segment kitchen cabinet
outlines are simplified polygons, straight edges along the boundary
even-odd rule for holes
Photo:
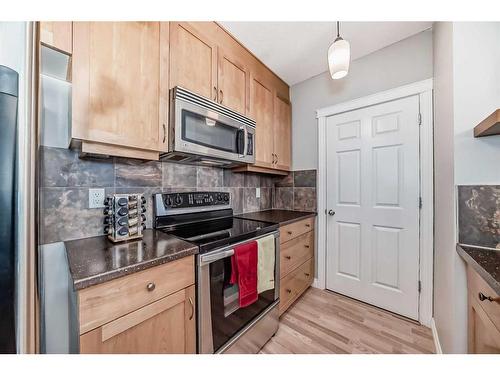
[[[315,239],[314,224],[314,218],[308,218],[280,227],[280,295],[279,314],[282,315],[308,288],[312,284],[314,276],[314,243]]]
[[[274,138],[275,134],[274,129],[274,95],[272,87],[269,81],[258,75],[252,73],[250,88],[250,115],[256,122],[255,149],[255,165],[261,167],[270,168],[274,168]]]
[[[132,312],[87,333],[80,337],[80,353],[85,354],[100,353],[111,354],[124,353],[139,354],[166,353],[173,354],[196,353],[195,332],[194,286],[193,285]]]
[[[291,162],[291,111],[290,102],[286,99],[276,94],[274,104],[274,132],[276,136],[274,137],[275,169],[286,170],[290,170]]]
[[[194,267],[194,258],[190,256],[81,290],[78,295],[80,340],[79,341],[80,353],[141,353],[196,353],[196,345]]]
[[[172,22],[170,27],[171,37],[171,61],[170,88],[180,86],[208,98],[232,109],[242,114],[246,114],[248,103],[248,90],[249,78],[248,59],[249,53],[214,22]]]
[[[216,101],[218,96],[217,81],[217,42],[216,42],[218,27],[214,22],[171,22],[170,27],[170,88],[179,86],[213,100]]]
[[[471,266],[468,266],[467,272],[468,292],[468,349],[469,353],[480,354],[500,354],[500,297],[479,275]]]
[[[39,23],[40,31],[40,42],[45,45],[58,50],[67,54],[72,54],[72,22],[51,22],[45,21]]]
[[[159,152],[167,149],[168,92],[168,72],[169,32],[168,23],[160,22],[73,22],[73,59],[72,126],[72,139],[82,140],[82,152],[87,153],[95,153],[158,160]]]

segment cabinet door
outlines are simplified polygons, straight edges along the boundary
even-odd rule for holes
[[[242,114],[246,114],[249,79],[249,72],[244,63],[244,60],[235,53],[221,47],[218,47],[218,102]]]
[[[217,25],[212,22],[199,22],[195,23],[181,22],[170,22],[170,88],[180,86],[213,100],[217,100],[217,48],[216,41]]]
[[[500,354],[500,333],[473,295],[469,294],[469,303],[468,326],[468,349],[469,353],[480,354]]]
[[[275,119],[274,123],[275,127],[274,150],[276,157],[275,168],[282,170],[289,170],[291,165],[291,109],[289,101],[278,96],[276,96],[274,106]]]
[[[193,285],[130,313],[85,334],[80,337],[80,352],[87,354],[95,353],[112,354],[155,354],[159,353],[172,354],[195,353],[196,347],[194,289]]]
[[[251,73],[250,90],[250,116],[256,121],[255,144],[255,148],[256,160],[255,165],[263,167],[273,168],[274,154],[274,137],[273,114],[273,93],[271,87],[264,78]]]
[[[72,22],[48,22],[44,21],[40,23],[40,41],[41,43],[59,50],[68,54],[72,54]]]
[[[158,159],[158,151],[164,149],[167,141],[165,129],[167,116],[166,102],[167,78],[161,65],[167,63],[168,49],[168,25],[157,22],[75,22],[73,26],[73,86],[72,103],[73,121],[72,125],[73,137],[93,143],[125,147],[130,150],[129,156],[134,157],[134,149],[151,151],[151,159]]]

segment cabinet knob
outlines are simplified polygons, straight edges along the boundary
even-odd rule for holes
[[[213,87],[214,91],[214,96],[213,100],[216,101],[217,101],[217,90],[216,86]]]
[[[306,277],[309,277],[311,275],[308,273],[304,273]]]
[[[194,305],[193,301],[191,297],[189,297],[189,300],[188,298],[191,308],[191,313],[189,319],[190,320],[192,320],[194,315]]]
[[[284,257],[287,259],[290,260],[291,258],[292,257],[288,255]]]
[[[309,224],[305,224],[306,227],[309,228],[312,226]]]
[[[146,287],[149,292],[152,292],[155,288],[155,283],[151,282],[149,283],[148,283]]]
[[[288,231],[286,232],[290,235],[292,235],[293,232],[292,231]]]
[[[310,247],[310,245],[305,245],[305,248],[309,249]]]
[[[292,292],[291,289],[286,289],[286,292],[290,294]]]
[[[223,90],[221,89],[219,90],[220,96],[219,101],[221,105],[223,102]]]
[[[163,143],[167,142],[166,141],[166,126],[165,124],[161,124],[163,125]]]

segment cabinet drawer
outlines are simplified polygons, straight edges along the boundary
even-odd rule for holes
[[[314,259],[309,259],[293,271],[292,271],[280,281],[280,300],[279,311],[280,315],[287,310],[290,305],[312,284],[314,273]]]
[[[487,283],[481,278],[477,272],[470,267],[468,267],[468,287],[470,295],[474,298],[477,303],[484,311],[496,328],[500,331],[500,303],[487,300],[481,301],[479,298],[479,293],[482,293],[485,297],[497,298],[499,297]]]
[[[280,243],[283,243],[301,235],[314,229],[314,217],[303,220],[289,224],[280,228]]]
[[[282,244],[280,251],[280,278],[282,278],[307,260],[313,257],[314,251],[314,231],[310,231]]]
[[[80,335],[108,322],[175,292],[194,284],[194,257],[191,256],[123,277],[98,285],[81,290],[78,294],[79,307]],[[154,287],[147,288],[152,283]]]

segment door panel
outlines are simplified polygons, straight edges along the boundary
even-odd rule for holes
[[[170,22],[170,88],[180,86],[213,100],[217,100],[217,48],[215,36],[217,31],[217,27],[214,23],[208,22],[197,22],[193,23],[183,22]]]
[[[160,83],[160,22],[75,22],[73,26],[74,39],[73,48],[73,85],[72,102],[73,124],[72,129],[74,138],[102,143],[149,150],[160,150],[159,139],[159,121],[161,109],[159,91],[163,87]]]
[[[249,80],[249,74],[247,68],[239,61],[237,57],[233,55],[223,48],[219,47],[218,52],[219,63],[218,78],[218,89],[219,87],[218,99],[219,103],[232,109],[242,114],[246,114],[247,100],[247,96]]]
[[[256,122],[255,144],[256,158],[256,165],[271,168],[273,167],[274,137],[273,108],[274,108],[273,97],[273,93],[270,85],[258,76],[252,75],[251,79],[250,98],[250,115]]]
[[[327,232],[327,288],[418,320],[419,230],[419,167],[418,96],[406,98],[333,116],[327,119],[327,141],[330,146],[327,151],[327,206],[336,212],[335,216],[329,218]]]

